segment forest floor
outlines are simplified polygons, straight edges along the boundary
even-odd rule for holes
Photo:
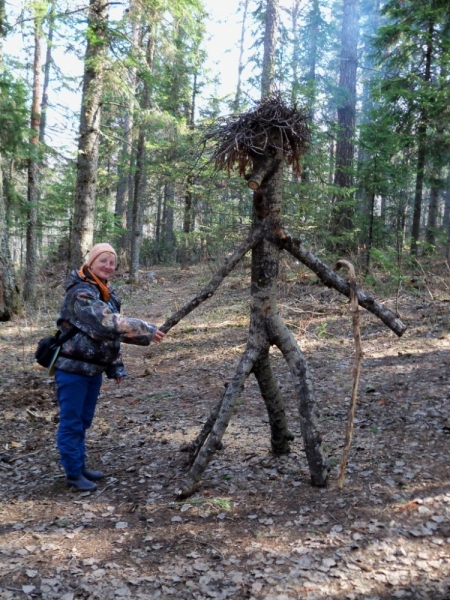
[[[58,415],[54,380],[33,368],[33,353],[38,339],[51,333],[64,291],[52,273],[43,276],[39,310],[0,326],[0,599],[153,599],[378,600],[394,598],[438,600],[450,599],[450,312],[450,272],[443,266],[440,277],[430,274],[425,280],[406,282],[398,297],[399,314],[409,328],[400,340],[369,312],[359,311],[364,355],[353,439],[344,488],[339,491],[337,481],[345,434],[355,352],[348,300],[320,284],[298,266],[285,264],[279,286],[279,310],[301,347],[312,371],[325,450],[333,466],[328,488],[312,488],[304,453],[292,380],[280,353],[273,348],[270,355],[285,399],[289,425],[295,435],[290,454],[278,458],[271,455],[268,417],[254,376],[248,380],[223,440],[224,448],[214,456],[194,496],[177,502],[177,484],[186,469],[186,455],[179,448],[197,435],[230,378],[246,343],[249,312],[250,273],[244,267],[230,275],[213,297],[175,327],[162,344],[146,347],[122,346],[129,375],[121,385],[105,379],[94,424],[88,435],[89,466],[106,471],[95,493],[68,491],[55,444]],[[119,273],[114,284],[123,300],[124,314],[159,324],[201,290],[212,275],[207,265],[182,272],[178,269],[154,267],[154,281],[142,274],[141,286],[131,287]],[[396,297],[380,293],[382,288],[361,287],[395,310]]]

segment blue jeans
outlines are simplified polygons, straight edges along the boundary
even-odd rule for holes
[[[91,426],[102,382],[102,375],[90,376],[66,372],[56,368],[55,375],[57,386],[57,394],[60,411],[60,420],[57,435],[57,444],[60,452],[62,465],[68,477],[77,477],[82,471],[86,459],[85,442],[86,430]]]

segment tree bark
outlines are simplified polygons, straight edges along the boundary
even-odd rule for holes
[[[3,182],[2,159],[0,154],[0,321],[9,321],[13,315],[17,315],[22,313],[23,307],[20,296],[20,291],[16,282],[16,277],[12,260],[9,248],[9,239],[6,215],[5,199],[3,189]],[[1,28],[1,5],[4,0],[0,0],[0,26]],[[0,28],[0,57],[2,41]],[[1,61],[0,63],[0,72],[1,70]]]
[[[34,52],[33,75],[33,87],[31,117],[30,127],[32,132],[30,156],[28,160],[28,175],[27,198],[28,204],[26,242],[26,263],[23,295],[25,300],[34,304],[36,299],[37,255],[37,217],[39,196],[38,191],[38,184],[39,170],[38,166],[39,156],[39,136],[41,105],[41,63],[42,25],[41,18],[36,14],[34,18]]]
[[[88,23],[87,44],[84,65],[84,69],[77,166],[77,177],[69,262],[71,268],[77,268],[82,264],[94,240],[94,218],[97,182],[98,155],[104,75],[107,43],[107,24],[109,3],[105,0],[90,0]]]
[[[450,190],[448,187],[444,195],[444,213],[443,226],[445,234],[446,242],[446,250],[445,255],[448,262],[450,259]],[[446,177],[449,184],[450,182],[450,177]]]
[[[174,226],[174,214],[175,192],[175,184],[172,182],[167,182],[164,187],[164,199],[163,222],[164,255],[165,259],[169,256],[173,255],[175,243]]]
[[[223,396],[218,413],[213,426],[205,442],[199,450],[194,463],[186,475],[180,482],[177,491],[177,496],[181,498],[189,496],[194,492],[197,484],[217,449],[221,448],[222,444],[221,440],[229,423],[234,405],[253,367],[261,349],[253,344],[253,339],[249,338],[246,350],[241,359],[234,375],[227,387]]]
[[[295,438],[288,429],[284,401],[277,381],[271,366],[269,355],[269,343],[266,348],[262,350],[253,368],[253,372],[258,382],[262,398],[264,400],[268,414],[271,432],[271,448],[274,455],[282,455],[288,453],[290,450],[289,442]]]
[[[353,213],[352,198],[354,145],[356,102],[357,47],[358,43],[359,11],[359,0],[344,0],[341,41],[339,86],[337,103],[338,123],[334,184],[338,190],[333,199],[333,210],[331,231],[335,239],[333,245],[340,250],[345,251],[352,247],[352,242],[342,237],[353,232]]]
[[[374,190],[370,192],[370,199],[368,209],[368,217],[369,221],[367,237],[366,248],[366,257],[365,272],[369,274],[371,257],[371,252],[373,244],[373,228],[374,220],[375,198],[375,192]]]
[[[302,435],[304,443],[304,449],[306,454],[311,476],[311,484],[318,486],[326,485],[330,463],[323,457],[321,445],[322,437],[318,429],[318,412],[316,406],[311,378],[306,361],[295,339],[281,319],[279,315],[268,316],[268,327],[271,341],[279,347],[289,367],[292,374],[297,395],[298,408]]]
[[[6,215],[6,205],[3,186],[3,168],[2,157],[0,154],[0,321],[9,321],[13,315],[21,314],[23,308],[20,296],[20,291],[17,285],[13,262],[10,254],[9,243],[8,227]],[[6,32],[6,23],[5,0],[0,0],[0,74],[3,69],[3,43]]]
[[[274,90],[275,66],[276,43],[277,39],[278,27],[279,0],[266,0],[265,26],[264,47],[261,86],[261,97],[269,96]]]
[[[302,246],[300,240],[293,238],[284,230],[282,235],[277,234],[272,237],[273,241],[278,244],[313,271],[327,286],[335,289],[350,299],[350,288],[347,282],[320,260]],[[376,316],[392,330],[397,336],[401,337],[408,327],[399,319],[397,315],[388,309],[375,299],[358,290],[357,293],[359,304]]]
[[[425,173],[425,167],[427,152],[427,133],[428,113],[426,108],[423,108],[421,112],[418,130],[418,143],[416,177],[412,227],[410,253],[412,257],[417,257],[420,235],[421,216],[423,196],[423,189]],[[426,87],[431,78],[431,71],[433,52],[433,45],[434,23],[430,20],[428,27],[427,45],[425,59],[425,70],[424,79]]]
[[[249,250],[262,240],[264,233],[263,227],[253,230],[244,243],[240,246],[217,272],[211,280],[208,285],[204,287],[198,295],[168,318],[160,328],[163,332],[167,333],[170,329],[202,303],[213,295],[223,280],[236,266]]]
[[[190,250],[189,234],[191,230],[193,203],[193,175],[188,175],[186,182],[186,187],[184,197],[183,220],[183,232],[184,234],[182,251],[181,270],[189,270]]]
[[[425,172],[426,152],[427,154],[426,142],[427,132],[426,117],[423,111],[422,113],[421,122],[418,129],[418,148],[416,174],[415,190],[413,212],[413,219],[411,235],[410,255],[417,258],[420,237],[421,219],[422,212],[423,190]]]
[[[237,81],[236,92],[233,104],[233,110],[235,113],[239,112],[241,103],[241,94],[242,96],[241,83],[242,73],[244,69],[243,59],[244,49],[244,43],[246,27],[246,23],[249,0],[243,0],[242,4],[243,10],[243,15],[239,47],[238,72],[238,77]]]
[[[147,123],[142,122],[139,129],[139,135],[137,148],[136,165],[131,230],[131,247],[129,279],[130,283],[138,283],[138,273],[140,261],[139,256],[142,239],[143,216],[145,208],[147,185],[147,176],[146,172],[147,158],[146,144],[147,138]],[[151,23],[150,30],[148,36],[146,50],[146,58],[148,74],[152,73],[155,46],[154,23]],[[143,93],[141,103],[141,110],[144,115],[150,110],[151,86],[147,76],[143,83]]]
[[[140,129],[137,148],[136,161],[136,171],[134,181],[134,192],[133,197],[131,221],[129,282],[134,284],[138,284],[138,274],[140,261],[139,256],[142,237],[142,231],[145,196],[147,187],[146,168],[146,134],[143,124]]]
[[[162,219],[163,199],[163,191],[162,186],[159,186],[157,197],[157,208],[155,230],[155,242],[157,247],[158,257],[160,259],[161,234]]]
[[[48,90],[49,86],[52,60],[52,53],[55,19],[54,4],[52,1],[50,5],[48,31],[46,57],[44,67],[44,76],[42,97],[41,110],[41,115],[39,131],[39,142],[44,145],[47,120],[48,98]]]
[[[433,251],[436,244],[436,240],[437,222],[439,201],[440,185],[440,178],[436,178],[432,183],[430,190],[430,197],[429,202],[426,235],[426,241],[428,245],[428,252]]]
[[[120,262],[125,265],[127,262],[127,256],[130,256],[130,237],[127,228],[127,216],[130,203],[133,201],[133,164],[134,160],[133,143],[134,111],[136,99],[135,97],[136,89],[136,66],[128,67],[127,74],[127,83],[129,91],[129,100],[124,119],[124,136],[120,156],[118,170],[118,181],[115,212],[115,221],[122,231],[118,236],[117,241],[117,247]],[[139,11],[136,6],[136,2],[131,0],[129,6],[129,11],[128,15],[131,22],[131,52],[137,55],[138,49],[139,27],[138,21]]]

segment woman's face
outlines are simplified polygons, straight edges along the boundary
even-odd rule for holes
[[[91,271],[101,280],[105,280],[109,279],[114,272],[116,267],[116,258],[114,254],[108,252],[104,252],[98,256],[90,266]]]

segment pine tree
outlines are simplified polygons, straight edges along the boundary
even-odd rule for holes
[[[382,9],[384,21],[378,32],[376,42],[378,63],[381,68],[380,80],[376,84],[376,97],[385,111],[389,111],[395,121],[397,133],[405,138],[415,150],[416,156],[413,212],[410,251],[412,256],[417,256],[420,243],[424,188],[430,156],[432,134],[448,105],[449,96],[447,83],[442,80],[442,68],[447,66],[450,59],[447,29],[450,8],[446,0],[428,0],[424,2],[417,0],[389,0]]]
[[[22,307],[19,290],[9,248],[8,222],[6,212],[5,198],[3,182],[3,157],[7,150],[14,153],[16,146],[21,143],[21,139],[26,123],[26,110],[24,89],[20,86],[16,86],[9,78],[5,78],[3,67],[3,42],[8,30],[5,9],[5,0],[0,0],[0,129],[2,133],[0,140],[0,321],[7,321],[15,314],[20,314]],[[17,93],[13,93],[16,88]]]
[[[333,211],[331,229],[335,242],[335,247],[342,251],[350,250],[354,243],[352,236],[354,228],[353,223],[353,215],[354,211],[353,200],[354,168],[356,109],[356,79],[358,62],[357,53],[359,30],[359,0],[343,0],[339,80],[337,95],[337,111],[338,112],[336,154],[334,179],[335,193],[333,200]]]
[[[25,300],[33,303],[36,299],[37,251],[37,221],[39,192],[38,188],[39,182],[39,144],[41,109],[42,41],[43,6],[37,3],[33,6],[34,32],[34,53],[32,99],[30,127],[32,133],[30,155],[28,159],[28,176],[27,199],[28,204],[26,242],[26,264],[23,295]]]
[[[84,63],[83,88],[80,121],[80,130],[77,160],[77,179],[70,252],[70,266],[74,268],[79,267],[93,243],[95,202],[97,181],[98,153],[100,132],[102,98],[108,35],[107,29],[108,9],[108,0],[90,0],[87,34],[87,42]]]

